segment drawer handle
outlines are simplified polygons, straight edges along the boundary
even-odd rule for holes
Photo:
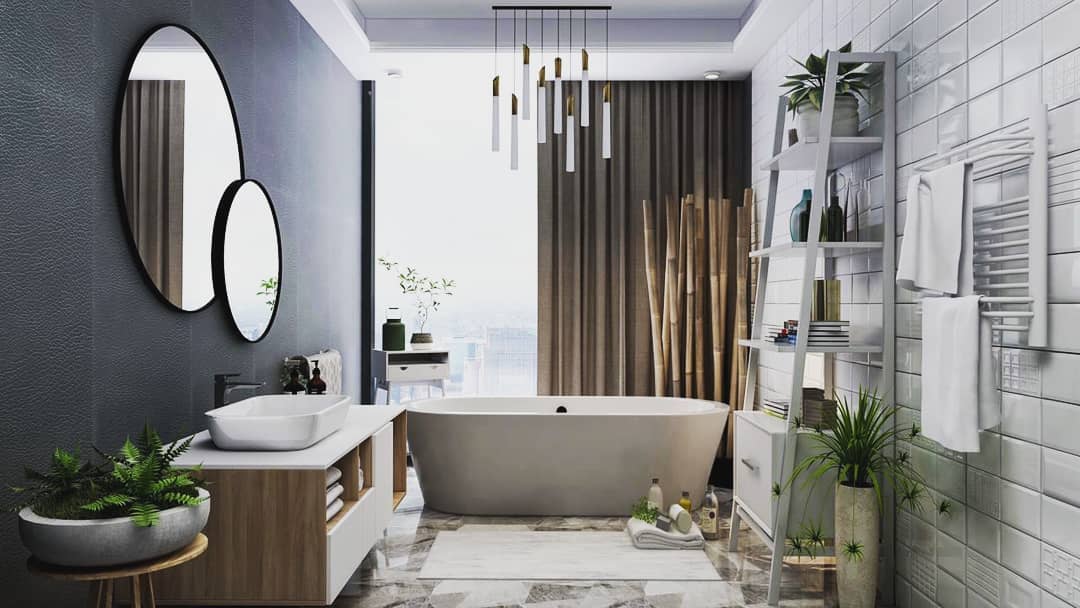
[[[400,369],[402,371],[406,371],[408,370],[408,366],[400,366],[399,370]]]
[[[742,457],[741,461],[743,465],[744,465],[752,471],[757,471],[758,469],[757,465],[756,465],[747,459]]]

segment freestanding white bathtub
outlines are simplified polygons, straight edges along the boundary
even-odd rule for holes
[[[474,515],[523,515],[612,516],[629,514],[632,504],[647,493],[652,477],[660,478],[666,503],[676,502],[682,491],[689,491],[695,508],[701,503],[708,477],[729,414],[727,404],[690,399],[649,397],[463,397],[417,401],[407,405],[409,446],[426,505],[447,513]]]

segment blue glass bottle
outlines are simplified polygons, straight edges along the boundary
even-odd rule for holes
[[[792,210],[789,221],[790,234],[792,242],[804,242],[808,240],[809,218],[812,195],[812,189],[804,189],[801,200]]]

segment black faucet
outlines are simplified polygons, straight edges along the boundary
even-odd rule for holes
[[[238,373],[220,373],[214,375],[214,387],[215,391],[214,400],[214,408],[217,409],[227,404],[227,396],[232,390],[241,389],[247,389],[254,390],[262,387],[266,383],[235,382],[228,379],[241,375]]]

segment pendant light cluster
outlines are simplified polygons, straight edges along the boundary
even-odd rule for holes
[[[586,128],[591,126],[588,36],[589,11],[604,11],[605,79],[608,65],[608,16],[611,6],[526,6],[496,5],[491,7],[494,12],[494,43],[495,73],[492,83],[492,151],[500,151],[500,77],[498,65],[500,13],[511,13],[513,20],[513,39],[512,43],[514,66],[511,78],[510,162],[512,171],[518,169],[519,90],[520,94],[520,118],[530,120],[533,113],[531,56],[528,27],[530,11],[540,13],[540,66],[537,72],[535,107],[538,144],[547,144],[549,124],[553,135],[564,135],[562,142],[566,148],[566,172],[574,172],[576,159],[575,140],[577,126]],[[580,100],[571,94],[563,96],[563,67],[561,26],[564,12],[568,14],[570,56],[566,62],[567,78],[573,80],[572,48],[575,43],[573,29],[575,12],[579,13],[583,32],[580,50]],[[556,52],[553,61],[553,115],[549,119],[546,98],[548,75],[545,53],[547,12],[555,12]],[[611,159],[611,83],[605,81],[603,88],[601,155],[603,159]],[[519,12],[524,15],[524,35],[521,41],[521,78],[520,89],[517,81],[518,29]],[[551,144],[560,143],[558,137],[552,137]]]

